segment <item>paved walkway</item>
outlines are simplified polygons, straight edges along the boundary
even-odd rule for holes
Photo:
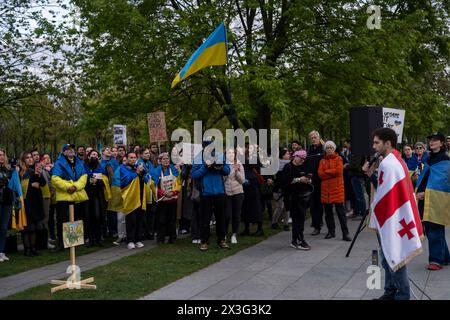
[[[44,284],[49,284],[51,280],[68,278],[70,275],[65,272],[70,263],[69,260],[69,254],[67,250],[67,261],[62,262],[46,266],[3,278],[0,278],[0,299],[36,286]],[[76,262],[81,270],[81,274],[86,271],[96,267],[105,265],[124,257],[148,250],[156,246],[155,241],[144,241],[145,247],[140,249],[128,250],[125,245],[122,245],[105,249],[89,254],[84,255],[77,257]]]
[[[288,246],[291,236],[290,232],[282,232],[258,244],[158,290],[142,298],[146,300],[161,299],[220,299],[233,300],[250,299],[254,300],[291,299],[371,299],[382,295],[383,290],[368,290],[366,286],[368,275],[366,271],[371,262],[371,252],[378,247],[375,233],[366,229],[359,236],[349,258],[344,257],[350,243],[340,240],[340,231],[335,239],[324,240],[324,234],[314,237],[307,235],[306,240],[312,247],[311,251],[296,250]],[[423,242],[424,252],[407,265],[410,278],[433,299],[450,299],[450,267],[434,272],[426,271],[428,243]],[[419,299],[428,299],[412,284],[413,291]],[[358,223],[351,221],[349,225],[352,235],[356,231]],[[384,283],[384,272],[382,271],[381,289]],[[447,239],[450,240],[450,230],[447,230]],[[306,234],[310,233],[311,229],[307,227]],[[310,226],[308,220],[305,225]]]

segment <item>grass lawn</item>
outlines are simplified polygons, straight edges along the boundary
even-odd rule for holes
[[[51,252],[48,250],[39,250],[40,255],[33,257],[25,257],[21,251],[16,253],[8,254],[7,255],[11,260],[0,264],[0,278],[9,276],[26,271],[60,262],[69,260],[69,249],[58,252]],[[103,243],[104,247],[95,247],[87,248],[84,246],[77,247],[76,251],[76,255],[79,256],[87,254],[109,247],[113,246],[112,242],[115,240],[111,238],[107,238]]]
[[[215,244],[215,235],[210,240],[210,249],[206,252],[201,252],[196,245],[191,243],[190,237],[179,239],[175,245],[168,244],[160,245],[147,251],[123,258],[107,265],[92,269],[81,274],[82,279],[94,276],[97,290],[63,290],[51,295],[50,290],[53,285],[49,284],[29,289],[6,298],[11,300],[20,299],[58,300],[95,299],[136,299],[192,273],[259,242],[281,231],[270,229],[270,225],[267,221],[264,226],[265,237],[238,237],[239,243],[232,246],[230,250],[219,249]]]

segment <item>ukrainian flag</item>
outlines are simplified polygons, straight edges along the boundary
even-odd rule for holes
[[[441,225],[450,226],[450,215],[448,211],[450,207],[450,182],[449,178],[450,174],[450,160],[443,160],[431,166],[426,164],[417,182],[417,186],[419,186],[423,178],[428,171],[430,171],[425,193],[423,221],[429,221]]]
[[[216,65],[226,65],[227,61],[227,40],[224,22],[222,22],[217,28],[195,52],[190,58],[186,64],[173,80],[171,87],[175,87],[180,82],[184,80],[191,75],[206,67]]]
[[[13,192],[15,201],[14,205],[14,209],[12,215],[12,229],[19,231],[22,231],[27,225],[27,221],[25,211],[24,198],[24,194],[26,195],[26,191],[24,193],[19,176],[16,170],[14,170],[8,186]],[[28,179],[26,179],[27,183],[25,188],[28,188]]]

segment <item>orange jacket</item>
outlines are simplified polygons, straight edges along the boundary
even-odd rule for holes
[[[318,174],[322,180],[321,185],[321,199],[322,203],[330,204],[331,203],[344,203],[345,199],[344,183],[343,174],[343,161],[341,157],[335,152],[334,154],[330,156],[326,155],[320,162],[318,172]]]

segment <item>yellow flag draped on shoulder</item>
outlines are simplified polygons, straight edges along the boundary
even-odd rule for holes
[[[198,71],[206,67],[216,65],[227,65],[227,40],[224,22],[222,22],[210,36],[206,40],[194,53],[182,69],[176,76],[173,81],[171,87],[174,88],[177,84]]]

